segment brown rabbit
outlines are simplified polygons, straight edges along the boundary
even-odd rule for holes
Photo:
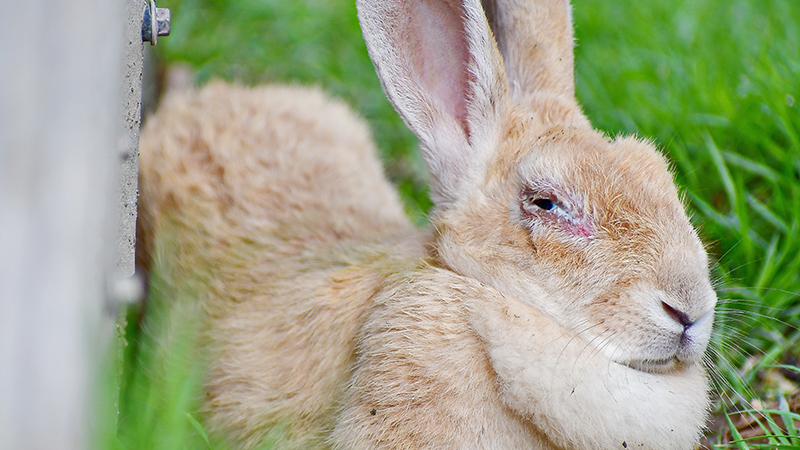
[[[209,362],[203,402],[208,429],[246,449],[270,438],[279,448],[504,449],[691,449],[701,436],[708,408],[708,386],[702,358],[709,339],[716,297],[709,280],[706,253],[684,212],[666,162],[650,143],[630,138],[611,139],[592,129],[574,97],[571,15],[567,0],[498,0],[481,2],[474,0],[358,0],[357,5],[366,44],[389,99],[418,138],[432,178],[432,228],[416,231],[405,217],[395,192],[384,177],[365,125],[344,106],[313,90],[285,87],[243,88],[214,83],[196,93],[171,95],[144,131],[141,148],[143,238],[162,278],[192,300],[175,309],[203,326],[200,345]]]

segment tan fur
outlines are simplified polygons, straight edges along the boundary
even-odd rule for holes
[[[285,87],[244,88],[214,83],[200,91],[170,96],[143,132],[141,166],[143,247],[168,285],[189,294],[189,301],[175,310],[202,325],[198,351],[210,361],[202,404],[208,429],[244,449],[269,439],[281,448],[392,449],[445,448],[611,449],[615,448],[688,449],[699,439],[708,407],[707,382],[701,359],[709,338],[715,296],[708,278],[706,254],[683,211],[666,162],[651,144],[630,138],[610,139],[591,129],[573,97],[570,7],[564,0],[485,0],[493,32],[477,0],[460,2],[364,0],[357,3],[367,45],[390,100],[419,138],[431,173],[436,206],[431,230],[414,231],[404,216],[397,196],[383,175],[364,124],[345,107],[314,90]]]
[[[331,249],[332,245],[357,239],[363,241],[412,232],[394,190],[384,178],[365,125],[343,105],[327,99],[318,91],[290,87],[238,88],[215,83],[196,93],[182,93],[168,97],[144,130],[141,145],[141,200],[145,247],[162,244],[156,251],[166,270],[159,274],[172,284],[196,283],[209,318],[209,345],[215,355],[208,384],[207,405],[212,429],[221,429],[248,447],[256,443],[270,427],[292,418],[287,434],[297,438],[298,449],[317,438],[317,429],[330,421],[330,410],[346,377],[346,368],[364,308],[387,276],[368,269],[367,261],[377,260],[376,268],[392,274],[393,262],[382,259],[392,248],[372,248],[366,244]],[[306,328],[291,328],[301,322]],[[324,251],[309,251],[320,246]]]

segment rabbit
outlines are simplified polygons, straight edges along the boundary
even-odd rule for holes
[[[710,339],[716,296],[710,280],[706,250],[686,214],[666,160],[651,142],[631,137],[609,137],[593,129],[574,96],[571,6],[567,0],[378,0],[357,0],[357,10],[367,48],[387,97],[418,139],[431,179],[431,227],[417,230],[407,219],[397,194],[384,175],[367,127],[348,107],[313,88],[278,86],[248,88],[216,82],[198,91],[171,95],[145,127],[141,143],[141,210],[143,253],[175,297],[176,310],[198,324],[197,346],[208,366],[201,399],[204,425],[214,434],[246,450],[267,441],[280,448],[383,449],[691,449],[702,435],[711,399],[703,356]]]

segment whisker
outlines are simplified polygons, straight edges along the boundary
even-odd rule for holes
[[[743,240],[744,239],[739,239],[736,243],[731,246],[727,251],[717,258],[715,265],[721,263],[721,261],[739,245]]]
[[[739,290],[748,290],[759,291],[776,292],[794,296],[800,296],[800,292],[787,290],[788,289],[777,288],[769,286],[727,286],[723,286],[716,290],[724,292],[729,292]]]

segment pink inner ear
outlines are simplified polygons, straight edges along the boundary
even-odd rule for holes
[[[418,74],[420,86],[439,104],[436,105],[442,112],[455,118],[468,136],[466,101],[468,93],[470,73],[468,67],[470,58],[467,40],[463,25],[463,13],[459,1],[438,0],[412,2],[410,7],[418,9],[411,16],[417,18],[409,28],[409,33],[415,34],[406,41],[413,43],[409,49],[408,59],[413,67],[412,72]]]

